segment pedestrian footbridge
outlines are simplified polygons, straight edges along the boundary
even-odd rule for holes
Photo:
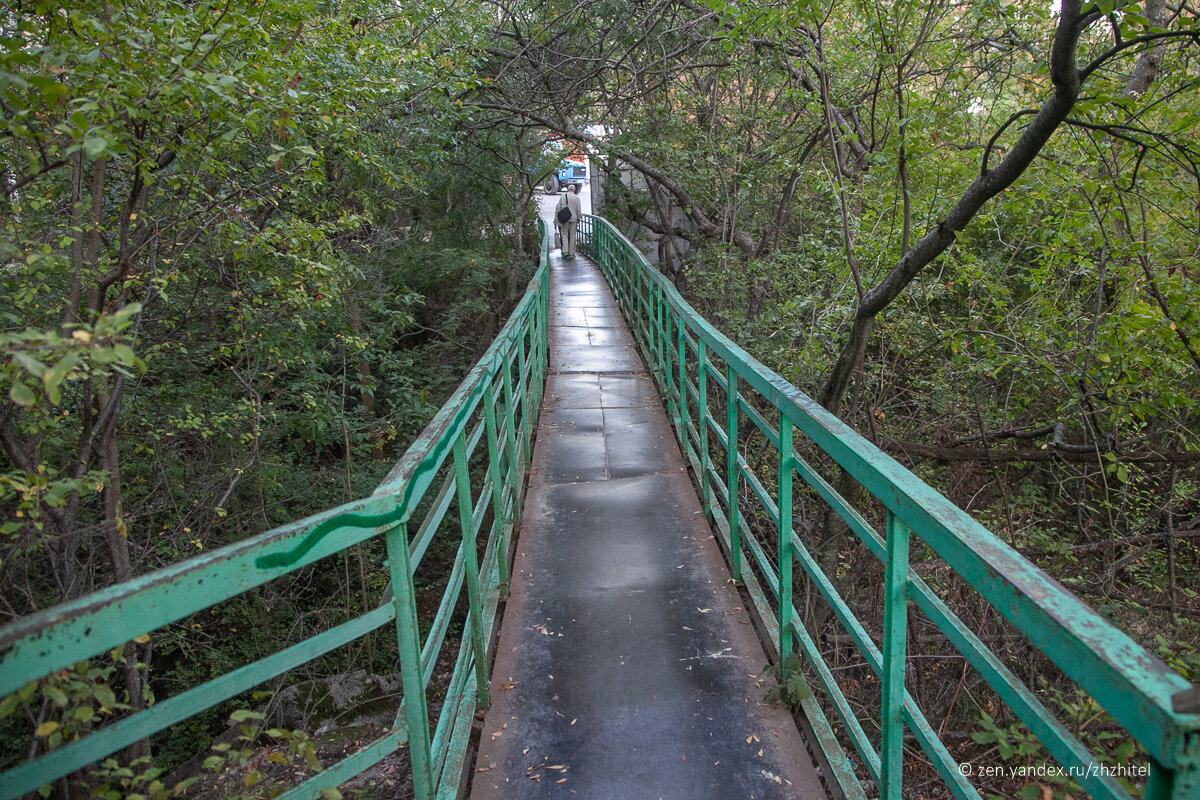
[[[960,757],[965,741],[921,703],[939,686],[956,702],[968,670],[987,694],[990,717],[1022,720],[1032,746],[1094,798],[1200,799],[1200,706],[1193,686],[926,484],[737,346],[702,318],[608,221],[585,215],[580,232],[586,257],[562,261],[543,238],[540,269],[495,342],[373,495],[19,621],[0,631],[0,697],[36,698],[57,675],[223,602],[374,540],[383,540],[391,582],[364,613],[308,639],[139,710],[118,710],[0,775],[0,800],[24,796],[213,707],[251,701],[251,690],[379,630],[395,638],[403,689],[392,725],[299,777],[282,798],[321,798],[382,761],[405,754],[415,798],[818,798],[984,797],[996,785]],[[1021,665],[1005,662],[945,602],[970,595],[1111,716],[1141,769],[1122,773],[1063,722]],[[457,554],[437,607],[419,603],[413,583],[432,544]],[[831,562],[811,549],[817,527],[835,524],[866,559]],[[846,570],[878,578],[867,600],[842,596]],[[932,652],[953,669],[925,669]],[[43,721],[29,720],[30,743]]]

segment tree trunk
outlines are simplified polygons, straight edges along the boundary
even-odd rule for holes
[[[986,149],[981,173],[970,185],[947,215],[907,252],[885,277],[862,298],[855,312],[849,337],[818,394],[818,402],[833,413],[838,414],[857,364],[864,360],[874,320],[918,274],[954,243],[958,232],[964,229],[986,202],[1013,184],[1025,171],[1069,114],[1079,97],[1082,79],[1076,65],[1075,48],[1082,32],[1099,14],[1081,14],[1079,0],[1064,0],[1050,56],[1050,75],[1054,88],[1053,94],[1040,108],[1018,140],[993,170],[986,167],[990,147]]]

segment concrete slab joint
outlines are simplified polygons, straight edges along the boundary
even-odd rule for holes
[[[658,396],[598,268],[581,257],[563,262],[555,251],[551,263],[550,370],[529,479],[526,504],[492,679],[493,704],[486,717],[472,779],[472,800],[577,797],[598,799],[815,798],[827,796],[787,709],[764,701],[770,682],[760,677],[767,660],[702,512]]]

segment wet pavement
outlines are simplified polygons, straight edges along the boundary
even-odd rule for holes
[[[701,509],[656,392],[598,269],[581,257],[564,261],[552,250],[550,372],[533,457],[523,523],[513,569],[512,593],[505,610],[491,686],[493,705],[486,716],[473,775],[472,800],[581,797],[590,799],[819,798],[827,797],[788,711],[764,700],[771,682],[760,677],[767,660]]]

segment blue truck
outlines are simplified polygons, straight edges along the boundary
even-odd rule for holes
[[[568,157],[562,161],[556,171],[547,178],[545,185],[545,189],[548,194],[555,194],[566,189],[569,185],[576,184],[580,186],[588,180],[588,168],[586,158],[582,157]]]

